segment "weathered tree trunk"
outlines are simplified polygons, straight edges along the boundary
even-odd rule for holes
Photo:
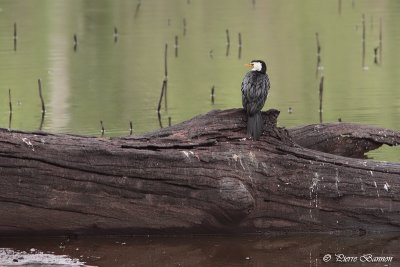
[[[54,134],[40,132],[34,133],[0,130],[0,234],[44,233],[49,234],[99,234],[103,233],[134,234],[177,233],[235,233],[275,231],[286,232],[313,231],[400,231],[400,164],[344,157],[323,152],[354,156],[383,144],[395,145],[400,143],[400,133],[387,130],[352,124],[332,124],[308,126],[289,130],[275,127],[279,111],[273,110],[263,113],[266,123],[264,135],[256,142],[245,137],[245,124],[243,110],[214,111],[177,125],[138,137],[115,138],[111,139]]]

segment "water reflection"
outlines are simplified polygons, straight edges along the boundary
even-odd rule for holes
[[[49,63],[48,71],[51,75],[48,76],[48,97],[49,105],[51,108],[51,114],[48,121],[47,127],[53,129],[65,129],[69,126],[71,117],[69,100],[71,96],[71,86],[70,79],[71,79],[69,67],[69,61],[64,60],[64,56],[71,50],[71,36],[66,34],[63,30],[65,26],[64,23],[68,18],[68,12],[63,12],[59,14],[60,18],[50,25],[49,33],[49,41],[51,49],[50,53],[53,58]],[[40,130],[43,126],[44,116],[42,117]],[[62,6],[64,8],[68,8],[65,2]]]
[[[275,266],[279,267],[290,266],[304,267],[331,266],[344,263],[338,263],[336,255],[342,254],[349,257],[358,257],[357,266],[385,266],[381,263],[360,262],[361,256],[370,254],[375,257],[393,257],[392,262],[388,262],[386,266],[397,266],[400,261],[400,236],[392,235],[359,236],[311,235],[279,236],[272,237],[258,236],[226,237],[202,236],[184,238],[180,237],[139,237],[64,239],[45,239],[37,240],[0,239],[0,247],[6,247],[28,251],[32,248],[36,250],[54,252],[60,255],[66,254],[72,258],[76,258],[89,264],[104,267],[125,266],[259,266]],[[332,256],[328,262],[324,262],[323,257],[328,254]]]

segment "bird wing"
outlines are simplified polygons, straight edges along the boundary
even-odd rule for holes
[[[247,112],[248,103],[249,101],[248,94],[253,85],[252,82],[252,72],[248,72],[243,79],[241,87],[242,97],[242,103],[243,107]]]
[[[270,85],[268,77],[266,74],[261,74],[254,72],[250,72],[245,75],[242,84],[242,101],[243,107],[250,116],[260,111],[263,107],[265,103],[268,93]]]

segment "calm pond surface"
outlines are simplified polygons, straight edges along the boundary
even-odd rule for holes
[[[17,250],[38,253],[38,251],[50,254],[61,255],[67,255],[88,265],[105,267],[144,266],[154,267],[163,266],[207,266],[211,267],[234,266],[250,266],[254,267],[269,266],[283,267],[356,266],[380,267],[385,266],[400,266],[400,235],[365,236],[305,235],[297,235],[295,236],[277,236],[273,237],[259,236],[225,237],[202,236],[184,237],[138,237],[66,239],[17,239],[9,240],[0,238],[0,247],[4,246]],[[339,261],[344,259],[340,254],[349,257],[357,257],[355,263],[344,263]],[[375,257],[393,257],[385,262],[370,262]],[[332,256],[326,263],[323,259],[328,254]],[[0,264],[7,264],[7,262],[0,257]]]
[[[400,1],[396,0],[323,0],[217,0],[117,0],[0,0],[0,127],[35,131],[41,127],[41,107],[36,81],[41,78],[47,111],[42,127],[44,131],[93,135],[100,135],[100,119],[104,122],[107,137],[129,135],[129,122],[133,121],[134,133],[139,134],[160,128],[156,111],[164,72],[164,45],[168,42],[168,109],[162,108],[161,121],[164,126],[168,126],[168,116],[174,124],[211,110],[241,107],[240,84],[247,69],[242,66],[253,59],[264,59],[267,63],[272,87],[265,109],[274,108],[281,110],[279,126],[289,127],[320,122],[318,88],[321,76],[325,77],[323,122],[345,121],[368,124],[400,130]],[[350,256],[360,256],[366,253],[393,257],[399,265],[400,245],[398,236],[337,237],[312,235],[291,237],[238,237],[81,239],[68,241],[59,239],[0,239],[0,247],[29,252],[31,248],[77,258],[90,265],[107,266],[334,266],[321,260],[325,254],[343,253]],[[384,147],[368,155],[378,160],[400,161],[400,148]],[[362,52],[362,14],[365,14],[366,36],[365,60],[363,65]],[[317,66],[316,31],[321,44],[321,65]],[[396,263],[376,264],[358,262],[358,266],[396,266]],[[10,126],[8,94],[11,88],[13,111]],[[210,103],[211,86],[215,86],[215,104]],[[238,33],[242,36],[242,47],[239,59]],[[374,49],[378,47],[378,64],[374,64]],[[227,51],[226,29],[229,29],[230,45]],[[178,36],[178,57],[174,48],[175,36]],[[17,40],[13,39],[14,23],[17,23]],[[114,27],[118,28],[118,39],[114,39]],[[74,33],[79,41],[74,51]],[[380,28],[382,28],[382,41],[380,50]]]
[[[47,111],[42,129],[46,131],[100,136],[100,119],[104,122],[107,137],[129,135],[129,121],[133,122],[134,132],[138,134],[158,129],[159,123],[156,111],[164,72],[164,45],[168,42],[168,110],[162,109],[161,117],[163,126],[168,126],[168,116],[174,124],[211,110],[241,107],[240,83],[247,69],[242,65],[253,59],[264,59],[267,63],[272,87],[265,109],[274,108],[282,111],[279,120],[280,126],[289,127],[319,122],[319,103],[318,88],[321,75],[325,76],[323,122],[345,121],[370,124],[400,130],[400,0],[347,0],[306,0],[302,1],[280,0],[147,0],[143,1],[123,0],[116,1],[106,0],[0,0],[0,127],[9,128],[8,88],[11,89],[13,108],[11,129],[36,130],[41,126],[41,107],[36,81],[41,78]],[[400,148],[384,148],[370,154],[374,158],[380,160],[400,161]],[[365,63],[362,67],[362,14],[365,14],[366,36]],[[379,47],[380,21],[382,21],[382,52],[377,51],[379,64],[374,64],[374,48]],[[316,32],[318,31],[321,45],[321,65],[317,68]],[[14,51],[13,28],[17,22],[17,43]],[[211,86],[215,86],[215,104],[210,103]],[[227,52],[226,29],[229,29],[231,46]],[[175,36],[178,36],[178,57],[174,57]],[[242,51],[239,59],[238,33],[242,36]],[[74,52],[73,34],[77,35],[78,45]],[[114,27],[118,28],[118,40],[114,40]]]

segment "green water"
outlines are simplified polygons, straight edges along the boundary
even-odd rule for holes
[[[162,109],[162,125],[167,126],[169,116],[174,124],[211,110],[241,107],[240,83],[247,69],[242,65],[253,59],[263,59],[267,62],[271,85],[271,92],[264,109],[275,108],[281,110],[279,125],[289,127],[319,122],[319,103],[318,88],[321,75],[325,77],[323,122],[344,121],[362,123],[400,130],[400,26],[400,0],[368,0],[342,1],[341,12],[337,0],[255,0],[222,0],[181,0],[144,0],[140,2],[131,0],[0,0],[0,127],[9,128],[8,88],[11,88],[13,108],[11,129],[37,130],[41,123],[41,108],[36,79],[41,79],[47,111],[42,129],[46,131],[92,135],[100,135],[100,119],[104,122],[107,136],[121,136],[129,134],[129,121],[133,122],[134,131],[138,134],[158,129],[159,125],[156,112],[164,71],[164,45],[168,42],[168,110]],[[374,159],[400,161],[400,148],[384,148],[370,154]],[[374,64],[373,48],[379,47],[379,27],[382,18],[382,57],[379,65]],[[362,13],[366,18],[366,47],[365,68],[362,67]],[[316,31],[320,34],[322,64],[320,70],[316,69]],[[16,52],[13,46],[13,25],[16,21],[18,34]],[[238,35],[240,31],[243,41],[241,59],[238,58]],[[229,29],[231,42],[228,57],[226,53],[226,29]],[[210,91],[213,84],[216,88],[215,105],[210,102]],[[175,34],[179,40],[178,58],[174,54]],[[78,36],[77,52],[73,48],[73,34]],[[118,42],[114,41],[113,28],[118,27]],[[183,22],[184,18],[187,23],[185,36]],[[294,110],[288,114],[289,106]]]

